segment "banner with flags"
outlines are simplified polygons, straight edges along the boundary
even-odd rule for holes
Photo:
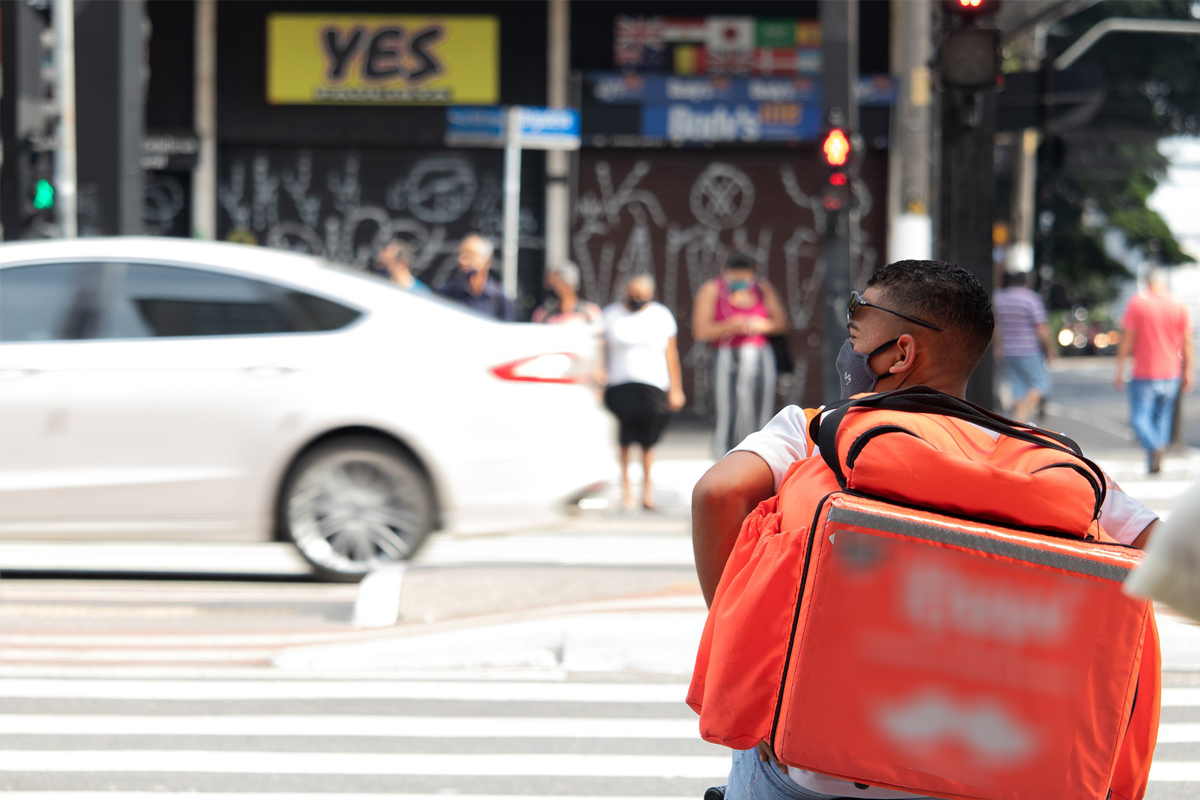
[[[749,16],[718,16],[687,18],[659,16],[650,17],[618,15],[614,18],[614,67],[649,72],[665,72],[680,75],[782,76],[819,74],[821,70],[821,29],[818,21],[786,18],[760,18]]]

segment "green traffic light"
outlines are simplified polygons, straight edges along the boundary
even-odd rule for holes
[[[33,203],[34,207],[39,210],[44,210],[53,207],[55,190],[49,180],[44,179],[40,179],[36,182]]]

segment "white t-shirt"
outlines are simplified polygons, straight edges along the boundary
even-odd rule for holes
[[[808,453],[807,424],[803,408],[792,405],[784,408],[759,431],[749,435],[730,452],[742,451],[754,453],[765,461],[773,473],[775,489],[778,493],[784,475],[793,462],[820,453],[816,446]],[[1100,518],[1105,531],[1116,540],[1128,545],[1152,522],[1158,518],[1156,514],[1128,495],[1106,474],[1107,493]],[[874,787],[859,789],[855,784],[793,767],[788,770],[787,777],[795,784],[810,792],[840,798],[862,798],[866,800],[901,800],[920,796],[904,792]]]
[[[677,335],[677,325],[672,313],[663,305],[653,301],[639,311],[633,313],[621,303],[612,303],[604,309],[605,338],[608,348],[608,384],[612,386],[628,383],[642,383],[658,387],[665,391],[670,389],[670,379],[666,357],[666,350],[670,339]]]

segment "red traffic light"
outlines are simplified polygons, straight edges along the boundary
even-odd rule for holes
[[[944,0],[944,7],[946,13],[965,19],[969,19],[981,16],[989,16],[996,13],[1000,5],[999,0]]]
[[[851,148],[850,142],[844,131],[838,128],[833,128],[826,136],[822,146],[822,150],[827,164],[832,167],[841,167],[846,165]]]

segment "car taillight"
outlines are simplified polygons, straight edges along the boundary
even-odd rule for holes
[[[501,380],[554,383],[576,383],[583,379],[578,357],[567,353],[550,353],[521,359],[492,367],[489,371]]]

